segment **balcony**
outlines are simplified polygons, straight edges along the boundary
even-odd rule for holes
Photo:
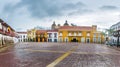
[[[90,33],[87,33],[87,36],[90,36]]]
[[[80,34],[79,32],[78,36],[82,36],[81,32]]]
[[[72,36],[71,32],[70,34],[69,32],[68,36]]]
[[[69,33],[68,36],[82,36],[82,34],[80,32],[79,34],[75,33],[73,34]]]
[[[74,32],[74,36],[77,36],[76,32],[75,34]]]

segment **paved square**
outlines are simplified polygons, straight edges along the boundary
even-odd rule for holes
[[[120,67],[120,51],[115,50],[107,47],[107,46],[99,44],[75,43],[37,43],[32,42],[28,43],[19,43],[14,46],[10,47],[9,49],[5,51],[0,53],[0,67]]]

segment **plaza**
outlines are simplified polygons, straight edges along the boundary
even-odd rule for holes
[[[120,0],[92,0],[94,1],[86,0],[34,0],[1,0],[0,3],[0,67],[120,67]]]
[[[119,67],[120,65],[120,61],[119,63],[120,57],[120,52],[117,50],[110,48],[103,44],[85,43],[58,43],[40,42],[25,42],[23,43],[18,43],[10,47],[6,50],[1,52],[0,55],[0,67]]]

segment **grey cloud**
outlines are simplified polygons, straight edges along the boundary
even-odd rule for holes
[[[73,9],[71,10],[76,9],[81,9],[85,7],[87,5],[83,4],[85,3],[80,2],[73,4],[74,3],[69,3],[61,7],[63,8],[60,9],[68,9],[66,10]]]
[[[29,11],[31,16],[37,18],[51,17],[64,15],[64,13],[62,12],[67,11],[74,10],[78,10],[84,7],[85,5],[85,4],[81,2],[76,3],[70,2],[72,1],[58,0],[33,0],[35,1],[31,0],[21,0],[21,2],[20,2],[16,5],[11,6],[10,4],[5,6],[4,11],[10,13],[11,12],[18,11],[16,10],[22,7],[27,7],[28,11]]]
[[[100,8],[100,9],[105,10],[114,10],[119,8],[116,6],[106,5],[101,7]]]
[[[71,12],[68,14],[69,16],[74,15],[79,15],[80,13],[80,15],[88,13],[94,12],[94,10],[88,9],[79,9],[79,10]]]

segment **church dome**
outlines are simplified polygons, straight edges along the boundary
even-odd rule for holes
[[[52,26],[56,26],[55,21],[54,21],[52,25]]]
[[[67,19],[64,24],[64,26],[69,26],[68,21],[67,23]]]

